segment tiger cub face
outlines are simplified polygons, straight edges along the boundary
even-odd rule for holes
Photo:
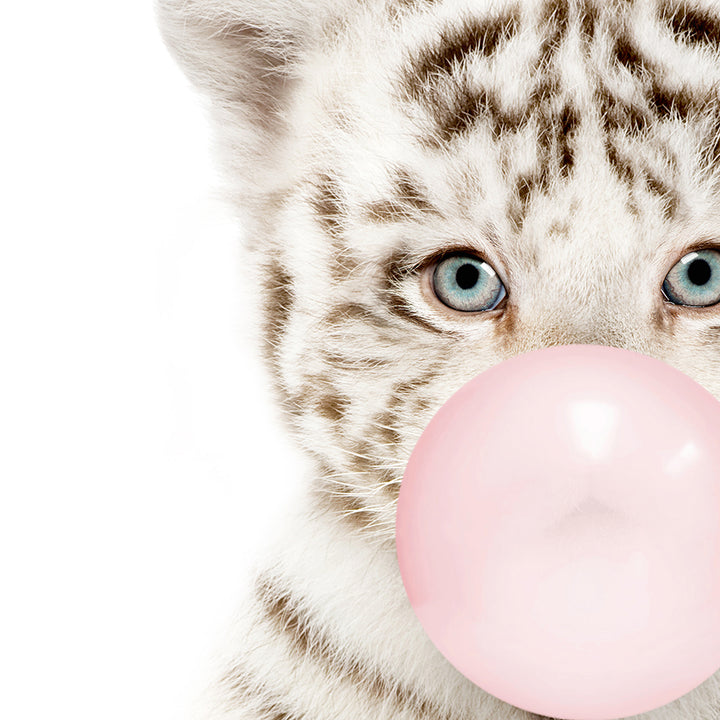
[[[358,531],[381,543],[392,542],[399,480],[412,448],[432,416],[451,394],[477,374],[516,354],[551,345],[574,343],[602,344],[639,351],[671,363],[720,397],[720,167],[720,8],[707,0],[410,0],[390,2],[383,0],[160,0],[165,34],[192,78],[210,96],[219,139],[237,200],[252,210],[248,250],[260,272],[267,353],[290,424],[318,466],[317,497]]]

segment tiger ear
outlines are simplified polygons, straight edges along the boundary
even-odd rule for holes
[[[161,31],[169,49],[194,85],[210,99],[217,133],[225,151],[230,147],[233,155],[242,154],[242,158],[232,157],[231,162],[240,161],[242,165],[253,159],[265,160],[285,128],[285,110],[296,83],[300,65],[304,57],[318,42],[326,22],[342,3],[338,0],[156,0],[156,10]]]

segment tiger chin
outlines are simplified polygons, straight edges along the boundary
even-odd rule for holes
[[[311,461],[306,493],[248,591],[239,623],[231,631],[216,682],[208,693],[204,718],[235,720],[503,720],[537,718],[483,692],[454,669],[429,642],[410,607],[399,573],[394,548],[395,508],[404,467],[424,427],[450,395],[476,375],[510,357],[545,347],[579,342],[640,351],[678,368],[720,398],[720,13],[717,3],[698,0],[474,0],[159,0],[156,6],[166,42],[186,73],[209,101],[219,152],[231,195],[248,216],[246,256],[261,286],[264,351],[288,427]],[[643,717],[654,720],[710,720],[720,717],[720,683],[714,675],[693,692]],[[696,252],[692,273],[686,259]]]

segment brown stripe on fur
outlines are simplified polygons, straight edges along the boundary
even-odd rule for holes
[[[570,7],[567,0],[550,0],[545,6],[542,22],[546,34],[535,63],[535,75],[541,77],[526,107],[519,109],[506,109],[494,91],[469,84],[466,79],[453,78],[451,74],[468,54],[467,43],[446,43],[441,46],[447,48],[440,59],[434,56],[438,53],[433,49],[420,56],[404,79],[404,98],[422,102],[436,123],[436,134],[424,142],[430,146],[443,145],[464,134],[481,121],[487,123],[496,138],[521,130],[537,111],[550,104],[557,92],[557,83],[549,76],[552,58],[568,31],[570,24]],[[499,28],[506,27],[508,33],[497,36],[510,38],[519,28],[519,12],[514,8],[504,20],[496,20]],[[561,168],[569,169],[570,153],[561,153]],[[556,142],[554,132],[549,142]],[[546,107],[545,115],[551,111]]]
[[[330,259],[331,263],[330,267],[334,281],[342,282],[356,270],[359,264],[352,248],[345,242],[346,210],[343,190],[338,178],[333,173],[321,173],[314,181],[310,204],[317,220],[323,230],[332,241]]]
[[[268,690],[267,686],[254,674],[249,671],[236,661],[220,679],[219,684],[228,694],[225,703],[228,710],[234,711],[239,707],[245,709],[251,707],[254,715],[260,720],[303,720],[306,716],[298,712],[290,711],[284,704],[277,695]]]
[[[385,410],[376,417],[372,422],[372,427],[374,431],[384,443],[391,445],[399,445],[402,441],[402,436],[398,427],[399,419],[397,414],[389,410]]]
[[[388,676],[369,663],[355,657],[335,642],[323,629],[318,621],[307,608],[306,603],[297,597],[277,579],[261,575],[256,584],[256,596],[268,621],[287,638],[298,654],[309,657],[333,676],[347,679],[365,696],[381,704],[391,702],[396,712],[410,712],[428,720],[461,720],[457,715],[445,710],[429,699],[422,696],[419,691],[403,684],[400,680]]]
[[[324,230],[332,237],[342,237],[344,228],[345,213],[342,190],[336,177],[327,173],[322,173],[315,181],[311,204],[317,218]]]
[[[617,62],[644,83],[649,83],[645,94],[649,109],[661,120],[677,117],[685,121],[691,113],[701,111],[705,103],[685,88],[670,89],[662,83],[662,71],[648,58],[643,55],[628,35],[623,35],[616,40],[614,51]],[[619,101],[605,89],[603,110],[613,126],[633,126],[638,132],[646,129],[648,119],[643,110]]]
[[[417,273],[421,267],[418,263],[410,261],[408,253],[404,247],[399,247],[393,251],[385,263],[385,268],[386,286],[389,288],[395,288],[406,279]]]
[[[678,117],[683,120],[687,119],[691,112],[698,109],[698,104],[695,98],[685,89],[671,90],[662,86],[657,80],[652,86],[649,93],[649,100],[651,107],[660,119],[665,119],[673,117]]]
[[[439,138],[444,143],[451,141],[454,137],[464,134],[474,126],[480,120],[487,121],[494,136],[498,138],[520,129],[526,119],[522,113],[505,110],[494,93],[486,89],[472,89],[468,87],[456,87],[454,101],[449,104],[436,106],[436,118]]]
[[[616,61],[634,75],[641,75],[647,70],[648,60],[640,52],[630,37],[625,33],[616,38],[613,51]]]
[[[632,186],[635,176],[635,171],[632,162],[618,151],[614,144],[608,141],[606,148],[608,162],[620,180],[629,186]]]
[[[338,423],[344,419],[352,404],[351,398],[337,389],[332,382],[329,376],[325,375],[310,374],[303,377],[303,382],[299,390],[292,395],[291,399],[296,414],[301,414],[312,411],[317,413],[322,417],[334,423]]]
[[[429,148],[437,149],[465,134],[482,121],[486,123],[495,137],[500,138],[507,134],[519,130],[528,119],[520,112],[503,108],[499,98],[488,89],[471,87],[465,82],[455,78],[440,88],[428,86],[427,90],[423,96],[423,104],[434,125],[429,136],[422,138],[422,143]]]
[[[337,370],[346,371],[364,371],[376,369],[382,367],[386,367],[391,364],[391,361],[385,358],[373,357],[361,357],[355,358],[342,355],[332,352],[326,351],[322,353],[322,358],[325,363]]]
[[[438,365],[427,370],[420,375],[411,379],[402,381],[395,385],[392,390],[390,398],[388,402],[388,408],[394,410],[405,402],[407,398],[412,396],[421,388],[430,385],[440,374],[443,370],[442,366]]]
[[[378,222],[389,223],[399,222],[408,219],[408,206],[396,199],[385,199],[368,203],[365,207],[366,216],[369,220]]]
[[[698,340],[699,343],[706,343],[711,346],[716,350],[720,347],[720,337],[718,334],[717,330],[711,330],[703,331],[699,337]],[[717,709],[720,709],[720,702],[717,707]]]
[[[299,416],[314,409],[318,402],[319,395],[328,390],[332,390],[332,386],[330,385],[325,377],[312,374],[303,376],[303,382],[300,388],[290,396],[289,400],[292,404],[294,413]]]
[[[340,393],[334,393],[330,392],[321,397],[317,405],[317,411],[323,417],[333,422],[341,422],[344,418],[351,406],[351,399],[347,396]]]
[[[260,709],[261,715],[260,720],[295,720],[303,716],[292,714],[288,712],[280,710],[275,705],[270,705]]]
[[[358,442],[353,451],[346,450],[350,458],[349,466],[352,471],[359,474],[372,475],[376,474],[378,470],[375,449],[372,443],[369,440],[365,439]]]
[[[436,146],[448,142],[469,129],[481,118],[489,120],[496,134],[501,134],[518,126],[522,119],[514,114],[503,110],[499,101],[489,90],[472,87],[459,82],[453,75],[457,69],[473,55],[489,57],[499,50],[519,29],[519,13],[516,7],[492,17],[480,19],[472,18],[464,20],[461,25],[444,30],[437,42],[418,51],[403,72],[400,84],[402,100],[420,102],[432,117],[437,127],[437,137],[426,138],[425,143],[430,146]]]
[[[434,207],[428,198],[426,189],[422,185],[421,181],[413,176],[407,169],[399,169],[396,174],[397,192],[398,197],[415,209],[420,211],[432,213],[439,213],[438,209]]]
[[[386,409],[376,417],[372,423],[371,429],[384,443],[397,446],[402,442],[401,422],[402,410],[406,409],[415,416],[427,413],[436,402],[431,402],[430,398],[418,395],[420,390],[431,385],[442,371],[442,366],[438,365],[415,377],[396,384],[393,388],[386,404]],[[396,485],[396,480],[388,484]]]
[[[529,173],[521,174],[516,180],[514,196],[510,199],[508,210],[508,216],[517,232],[522,229],[535,194],[545,192],[548,188],[550,176],[547,163],[541,161],[539,167]]]
[[[568,0],[548,0],[545,5],[541,22],[546,32],[546,36],[540,48],[539,61],[540,65],[547,65],[550,59],[562,42],[568,31],[570,24],[570,9]]]
[[[662,121],[677,118],[685,121],[692,113],[703,111],[703,103],[684,89],[674,91],[663,87],[658,83],[654,83],[645,91],[645,102],[641,105],[619,99],[604,88],[599,98],[600,109],[603,117],[603,122],[606,132],[620,130],[628,134],[640,134],[647,130],[653,116],[658,120]]]
[[[425,396],[418,396],[413,398],[412,403],[412,408],[414,412],[419,414],[423,414],[429,411],[432,407],[437,407],[437,403],[429,397]]]
[[[365,506],[359,498],[339,482],[327,482],[321,487],[313,487],[311,491],[315,499],[316,508],[329,512],[333,516],[343,521],[352,531],[362,534],[372,533],[375,529],[376,517],[372,509]]]
[[[714,51],[720,50],[720,18],[709,9],[698,7],[688,2],[674,0],[663,5],[660,12],[661,19],[665,21],[678,40],[687,44],[702,47],[706,47]]]
[[[676,323],[680,309],[675,305],[665,301],[655,309],[651,318],[652,324],[655,330],[667,334],[665,335],[674,333]]]
[[[376,313],[373,308],[354,302],[348,302],[332,307],[325,317],[324,322],[331,326],[337,326],[342,325],[352,320],[357,320],[365,324],[369,324],[377,328],[387,329],[391,327],[391,323],[386,319]]]
[[[646,184],[649,190],[660,199],[663,206],[663,212],[666,220],[672,220],[677,214],[680,203],[680,197],[677,191],[673,188],[661,178],[656,175],[650,170],[646,168]]]
[[[580,12],[580,28],[583,35],[586,39],[590,41],[594,39],[598,20],[598,11],[594,3],[586,1],[581,5]]]
[[[425,191],[421,186],[420,182],[416,179],[406,170],[398,170],[395,175],[395,193],[393,197],[380,200],[370,203],[365,207],[368,217],[372,220],[383,222],[396,222],[408,219],[416,213],[431,214],[440,214],[429,200]]]
[[[344,480],[348,477],[352,483],[358,482],[351,472],[342,472],[335,470],[328,459],[316,452],[311,452],[316,468],[316,481],[310,487],[310,491],[313,501],[313,507],[342,521],[349,530],[362,535],[372,534],[376,530],[377,522],[376,514],[372,508],[366,506],[357,494],[357,490]]]
[[[626,198],[626,202],[625,204],[627,212],[634,218],[640,218],[642,214],[639,203],[634,195],[631,195]]]
[[[501,348],[507,351],[517,339],[516,335],[517,323],[517,308],[511,304],[507,304],[504,310],[493,326],[494,333],[496,340]]]
[[[621,131],[627,134],[637,135],[643,132],[648,128],[650,121],[650,114],[648,109],[631,102],[627,102],[615,96],[606,88],[602,87],[598,91],[598,98],[603,126],[606,133],[611,133],[615,131]]]
[[[353,450],[345,448],[344,451],[348,457],[347,467],[349,471],[349,476],[361,477],[369,490],[379,487],[396,484],[398,473],[387,467],[387,460],[380,455],[384,449],[369,439],[372,434],[372,429],[363,435],[363,439],[358,441]],[[376,521],[374,509],[364,506],[362,507],[373,515],[371,525]],[[353,488],[348,487],[348,491],[351,495],[354,491]]]
[[[290,315],[294,301],[294,295],[292,285],[292,279],[288,272],[279,264],[274,265],[266,264],[262,272],[265,294],[265,322],[264,327],[265,355],[273,370],[277,373],[279,352],[282,337]]]
[[[493,16],[484,18],[467,18],[457,26],[448,28],[442,31],[437,42],[428,47],[421,48],[412,60],[404,78],[404,84],[412,97],[418,99],[430,79],[434,76],[453,73],[461,63],[465,62],[470,56],[478,54],[488,58],[498,51],[519,30],[519,13],[516,7]]]
[[[556,72],[548,68],[541,69],[541,65],[539,62],[536,68],[536,72],[540,73],[540,77],[533,87],[531,93],[528,105],[530,110],[537,112],[541,110],[547,115],[552,115],[551,106],[553,102],[560,92],[561,88],[559,78]]]
[[[580,118],[573,106],[567,103],[562,112],[560,119],[559,148],[559,164],[561,175],[567,175],[571,172],[574,165],[574,150],[572,143],[580,123]]]

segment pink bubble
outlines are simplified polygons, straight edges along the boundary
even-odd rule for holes
[[[697,686],[720,668],[720,404],[700,385],[663,362],[633,352],[606,347],[573,345],[546,349],[513,358],[477,376],[450,398],[428,425],[409,460],[400,492],[396,530],[398,561],[409,600],[430,639],[460,672],[493,696],[534,713],[575,720],[608,720],[646,712],[671,702]]]

